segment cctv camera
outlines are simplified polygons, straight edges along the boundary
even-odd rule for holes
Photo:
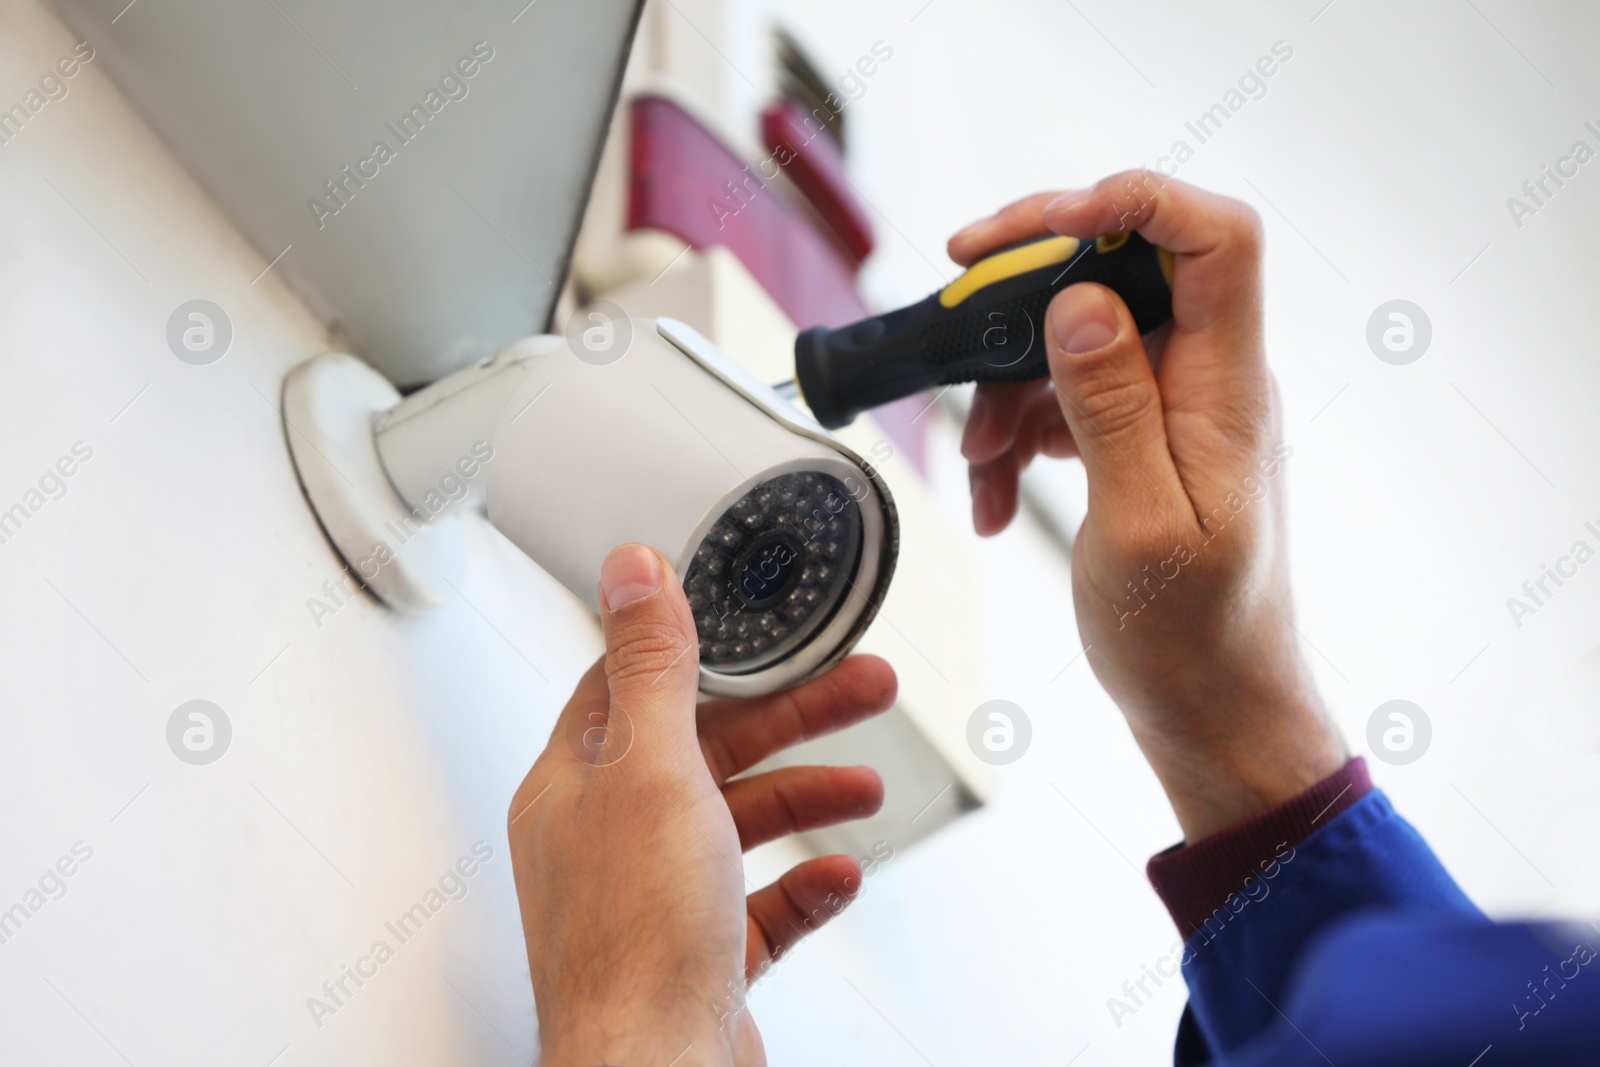
[[[879,472],[799,410],[752,377],[693,329],[677,321],[594,317],[600,325],[571,337],[531,337],[402,400],[382,377],[352,356],[324,355],[295,368],[285,382],[283,414],[293,458],[308,500],[356,580],[393,607],[419,610],[453,597],[463,557],[456,515],[477,506],[508,539],[596,611],[601,561],[616,544],[637,540],[660,550],[680,574],[697,630],[701,690],[714,695],[749,696],[787,688],[816,676],[848,653],[873,619],[894,570],[900,533],[893,499]]]

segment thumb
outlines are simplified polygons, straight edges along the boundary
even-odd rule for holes
[[[650,751],[678,754],[690,750],[699,752],[694,719],[698,684],[698,636],[680,582],[667,561],[656,550],[637,542],[616,547],[603,561],[600,577],[601,620],[606,644],[605,667],[613,718],[620,712],[631,726],[635,746]]]
[[[1052,300],[1047,313],[1045,335],[1052,380],[1064,416],[1072,432],[1088,476],[1091,505],[1098,498],[1117,513],[1144,514],[1185,497],[1168,448],[1161,395],[1132,315],[1118,295],[1099,284],[1081,283],[1067,287]]]

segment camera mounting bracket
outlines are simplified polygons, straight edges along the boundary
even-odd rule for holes
[[[452,600],[464,569],[465,552],[458,512],[484,506],[481,466],[499,416],[525,375],[527,361],[561,347],[562,337],[530,337],[404,398],[387,379],[363,361],[342,353],[322,354],[293,368],[284,381],[281,408],[287,442],[302,489],[324,532],[355,581],[391,608],[422,611]]]
[[[296,366],[284,381],[282,410],[285,433],[301,487],[321,527],[354,581],[391,607],[417,611],[447,602],[464,569],[464,548],[456,516],[419,525],[392,486],[378,454],[373,433],[374,420],[402,400],[397,390],[379,372],[352,356],[330,352]]]

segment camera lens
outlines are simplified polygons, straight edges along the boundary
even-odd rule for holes
[[[801,561],[806,547],[792,531],[772,530],[754,539],[735,559],[732,570],[734,576],[733,591],[747,610],[766,611],[776,606],[802,579],[805,570]]]
[[[777,662],[803,646],[827,621],[847,596],[863,543],[860,505],[842,481],[830,475],[809,471],[781,475],[762,483],[743,496],[718,519],[697,549],[684,580],[684,587],[697,627],[702,665],[725,674],[748,673]]]

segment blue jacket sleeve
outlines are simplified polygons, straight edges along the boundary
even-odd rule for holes
[[[1600,1062],[1600,927],[1590,923],[1548,924],[1500,924],[1453,916],[1369,913],[1342,923],[1314,942],[1296,966],[1273,1020],[1250,1042],[1221,1058],[1225,1067],[1442,1067],[1592,1067]]]
[[[1372,790],[1306,839],[1277,853],[1263,871],[1198,926],[1186,942],[1182,968],[1192,998],[1180,1027],[1176,1060],[1180,1067],[1228,1061],[1230,1054],[1284,1020],[1282,1007],[1288,1001],[1291,971],[1297,959],[1315,939],[1343,921],[1369,911],[1416,917],[1435,916],[1483,924],[1487,921],[1453,881],[1421,836],[1398,814],[1382,791]]]

